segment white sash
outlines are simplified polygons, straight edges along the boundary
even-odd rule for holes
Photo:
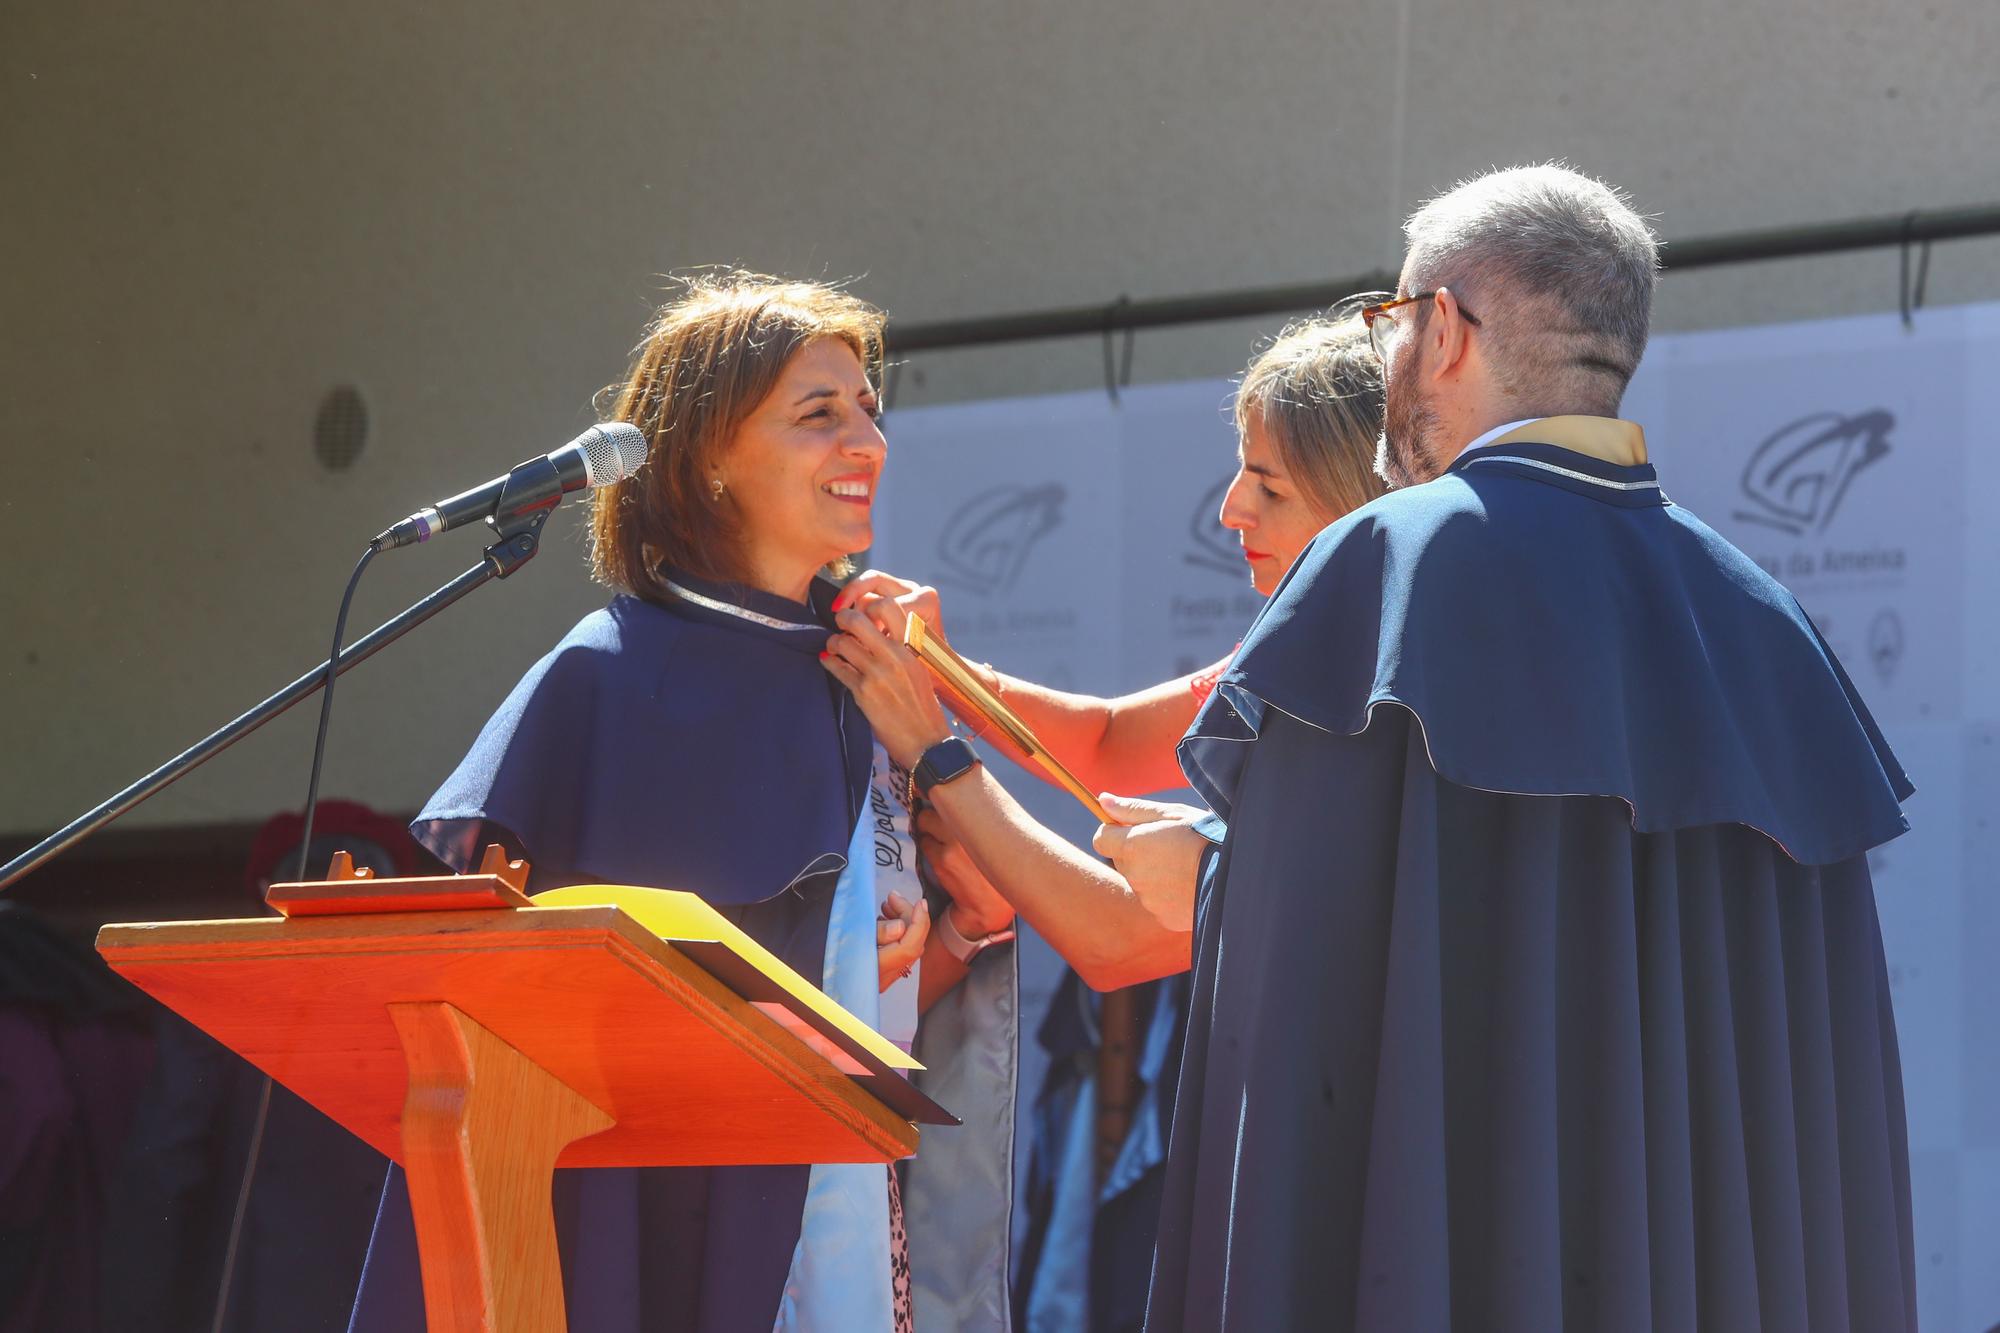
[[[868,1164],[820,1164],[812,1167],[800,1234],[775,1325],[776,1333],[885,1333],[894,1327],[886,1166]],[[916,852],[901,777],[877,744],[867,806],[856,828],[834,897],[828,929],[822,990],[853,1014],[908,1050],[916,1031],[918,969],[880,993],[876,938],[879,905],[892,890],[913,903],[922,893],[916,874]]]

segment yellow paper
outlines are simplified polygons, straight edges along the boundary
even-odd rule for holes
[[[530,901],[539,906],[616,905],[662,940],[720,941],[892,1069],[923,1069],[922,1065],[804,979],[790,967],[692,893],[631,886],[601,885],[574,885],[533,894]]]

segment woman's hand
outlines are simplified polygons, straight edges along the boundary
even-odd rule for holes
[[[930,630],[941,638],[946,638],[938,593],[935,588],[918,584],[881,571],[868,570],[847,583],[832,604],[836,612],[852,607],[866,613],[888,634],[898,642],[903,640],[905,622],[909,614],[921,615]]]
[[[853,694],[892,760],[905,769],[913,768],[926,749],[951,735],[927,669],[911,650],[889,636],[865,613],[851,608],[836,615],[839,631],[829,639],[827,650],[821,654],[822,665]]]
[[[953,915],[952,923],[967,939],[978,939],[1012,926],[1016,912],[977,866],[938,811],[928,806],[921,806],[911,824],[917,843],[934,879],[952,900],[948,909]]]
[[[930,914],[927,901],[920,897],[914,905],[892,891],[881,907],[881,918],[878,922],[878,989],[884,991],[905,976],[923,955],[930,931]]]
[[[872,569],[849,582],[832,603],[836,613],[845,608],[863,612],[893,643],[905,643],[909,616],[916,615],[923,617],[931,637],[948,645],[949,641],[942,624],[938,590]],[[932,682],[944,703],[973,724],[975,736],[986,737],[979,707],[956,691]],[[1002,678],[989,666],[967,664],[989,690],[998,695]],[[1002,740],[1003,752],[1025,764],[1029,760]],[[1175,729],[1175,734],[1185,730],[1184,725]]]
[[[1093,838],[1093,848],[1114,865],[1152,916],[1170,932],[1192,933],[1201,856],[1210,843],[1191,826],[1207,813],[1195,807],[1102,794],[1098,802],[1117,823],[1101,825]]]

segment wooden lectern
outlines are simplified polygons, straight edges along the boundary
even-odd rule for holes
[[[549,1333],[567,1326],[550,1197],[554,1167],[886,1162],[916,1151],[919,1122],[952,1122],[895,1070],[914,1064],[689,894],[581,887],[546,895],[567,905],[536,905],[523,894],[528,868],[490,848],[478,874],[376,881],[340,853],[329,881],[271,886],[276,918],[104,926],[97,946],[112,967],[407,1169],[430,1332]],[[651,922],[592,897],[635,905]]]

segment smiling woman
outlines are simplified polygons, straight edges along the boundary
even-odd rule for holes
[[[881,365],[883,317],[874,307],[832,287],[731,273],[692,279],[683,298],[663,308],[644,338],[610,415],[640,427],[649,441],[649,462],[638,474],[597,493],[593,521],[593,569],[601,582],[652,601],[674,597],[663,566],[706,579],[737,582],[802,603],[815,573],[870,545],[872,498],[886,452],[872,377]]]
[[[876,421],[880,411],[872,385],[853,346],[824,336],[808,344],[793,357],[767,399],[742,423],[710,482],[710,493],[739,517],[745,582],[802,602],[814,572],[872,544],[872,501],[886,446]]]
[[[872,373],[880,364],[882,314],[838,289],[735,273],[696,279],[652,321],[611,409],[648,439],[646,466],[596,496],[592,569],[618,596],[582,621],[518,684],[411,827],[419,842],[461,871],[494,842],[532,863],[530,887],[621,884],[691,891],[861,1019],[881,1028],[891,999],[901,1032],[950,1031],[953,1044],[1011,1079],[1012,1030],[989,1023],[981,1046],[953,1007],[919,1031],[915,1013],[943,998],[1011,1019],[1012,963],[977,974],[942,952],[918,887],[876,872],[890,782],[864,713],[821,670],[835,586],[820,575],[871,543],[871,507],[885,455]],[[876,1167],[728,1167],[558,1173],[555,1191],[571,1326],[609,1333],[908,1327],[908,1276],[939,1297],[931,1328],[949,1328],[955,1293],[982,1282],[996,1314],[976,1327],[1003,1327],[1005,1184],[999,1169],[981,1175],[1003,1233],[984,1246],[941,1224],[911,1228],[914,1244],[899,1251],[901,1194],[894,1176]],[[352,1327],[358,1333],[418,1327],[421,1305],[408,1203],[399,1172],[390,1174]],[[933,1075],[949,1066],[950,1051],[921,1057]],[[961,1284],[926,1284],[932,1265]],[[921,962],[918,980],[883,996]],[[912,1215],[925,1199],[912,1175]],[[963,1255],[1003,1255],[982,1266]]]

